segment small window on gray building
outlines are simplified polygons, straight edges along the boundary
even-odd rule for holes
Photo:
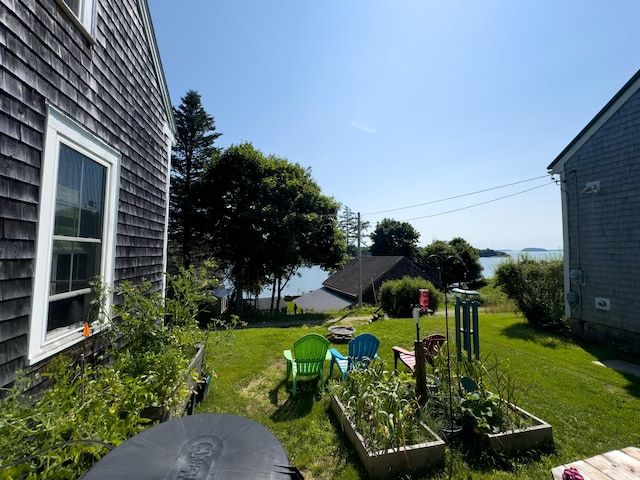
[[[93,322],[92,331],[102,328],[102,324],[88,315],[92,293],[90,281],[99,276],[106,285],[112,285],[114,274],[120,154],[63,113],[49,106],[42,169],[42,182],[39,209],[38,236],[34,288],[29,336],[29,363],[33,364],[83,340],[83,322]]]
[[[94,20],[94,6],[95,0],[57,0],[58,3],[73,16],[73,20],[81,26],[85,30],[87,34],[91,34]]]

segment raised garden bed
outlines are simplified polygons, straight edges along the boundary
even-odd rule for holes
[[[423,423],[424,429],[433,440],[414,445],[410,445],[387,450],[371,451],[366,444],[364,439],[350,420],[345,414],[345,409],[342,403],[336,396],[331,395],[331,407],[348,439],[355,449],[369,477],[373,479],[385,479],[402,472],[409,472],[421,470],[430,467],[439,467],[444,465],[445,459],[445,442]]]
[[[552,426],[541,419],[514,405],[510,407],[520,415],[527,419],[528,427],[514,429],[503,432],[492,434],[485,434],[490,449],[497,453],[508,454],[522,451],[529,450],[553,443],[553,437]]]
[[[199,379],[203,370],[205,346],[204,344],[199,344],[195,354],[189,365],[188,369],[182,382],[187,384],[189,394],[178,405],[171,407],[167,405],[155,406],[149,406],[142,410],[141,417],[147,418],[153,421],[162,422],[167,421],[186,410],[188,414],[192,414],[196,403],[197,393],[197,382],[194,378],[193,372],[197,372]],[[175,385],[176,390],[182,385]]]

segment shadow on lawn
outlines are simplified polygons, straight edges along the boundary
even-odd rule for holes
[[[571,340],[570,336],[563,331],[545,330],[547,329],[538,328],[526,322],[519,322],[521,323],[512,324],[503,328],[501,333],[510,338],[534,342],[542,346],[549,348],[558,348],[561,344]]]
[[[544,347],[554,349],[567,342],[575,344],[587,352],[600,361],[613,360],[623,360],[640,366],[640,356],[627,352],[619,350],[612,346],[602,344],[584,339],[574,338],[565,332],[556,332],[537,328],[525,322],[509,325],[501,331],[510,338],[534,342]],[[619,371],[629,382],[626,389],[629,394],[640,399],[640,377],[632,373],[623,371]]]
[[[557,453],[555,445],[551,444],[527,451],[518,452],[508,455],[492,452],[487,449],[485,444],[480,438],[474,441],[468,442],[462,445],[459,444],[454,446],[457,454],[461,456],[471,469],[487,474],[498,470],[510,473],[517,472],[527,465],[533,463],[540,462],[544,458]]]
[[[315,402],[321,400],[321,394],[318,387],[317,382],[307,381],[298,381],[296,396],[291,396],[291,382],[283,379],[275,388],[269,391],[269,400],[272,405],[278,406],[277,410],[269,417],[275,422],[289,421],[309,415]],[[286,390],[288,397],[281,405],[279,401],[279,395]],[[285,387],[284,391],[282,387]]]
[[[640,376],[637,375],[638,370],[634,373],[622,369],[617,369],[613,366],[607,366],[609,360],[628,362],[629,364],[640,365],[640,356],[632,353],[616,349],[612,346],[600,344],[582,339],[576,339],[575,343],[594,357],[600,362],[603,362],[602,368],[613,368],[629,382],[625,388],[628,394],[640,399]]]

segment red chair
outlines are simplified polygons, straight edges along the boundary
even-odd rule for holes
[[[432,365],[434,364],[434,357],[446,339],[445,335],[437,334],[433,334],[423,338],[423,345],[426,363],[427,362]],[[397,369],[398,359],[409,368],[413,373],[415,370],[416,361],[415,359],[415,351],[410,351],[398,346],[392,347],[394,354],[394,369]]]

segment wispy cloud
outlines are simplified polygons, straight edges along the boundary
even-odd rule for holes
[[[375,127],[371,127],[365,126],[355,121],[350,121],[350,125],[364,132],[372,134],[376,134],[377,133]]]

